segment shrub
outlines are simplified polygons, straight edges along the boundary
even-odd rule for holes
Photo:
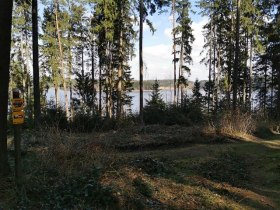
[[[216,125],[215,124],[217,133],[229,134],[231,135],[239,133],[240,134],[250,134],[254,132],[256,128],[256,124],[255,121],[250,113],[246,112],[236,111],[233,115],[232,112],[226,112],[221,115],[218,119]]]
[[[56,109],[54,108],[45,108],[42,113],[41,119],[41,123],[43,126],[54,127],[61,129],[68,129],[69,127],[68,121],[66,116],[66,112],[61,108],[63,107],[60,107]]]
[[[71,131],[78,132],[90,132],[93,130],[99,130],[101,125],[101,120],[99,116],[98,115],[94,115],[81,113],[76,113],[73,119],[70,123],[70,125]]]

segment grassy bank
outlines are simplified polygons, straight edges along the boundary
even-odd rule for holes
[[[275,136],[271,139],[261,139],[250,135],[230,136],[216,135],[201,127],[164,126],[154,125],[139,128],[135,126],[122,130],[98,133],[84,134],[72,134],[53,129],[47,132],[25,133],[23,157],[24,177],[24,186],[17,191],[12,176],[1,180],[0,187],[0,208],[7,209],[280,209],[280,203],[280,136]],[[11,165],[13,162],[13,151],[10,151]]]

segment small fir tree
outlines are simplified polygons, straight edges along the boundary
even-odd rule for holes
[[[158,80],[155,80],[155,82],[152,86],[152,93],[150,95],[151,99],[149,100],[146,99],[146,102],[148,107],[152,107],[162,109],[164,109],[165,105],[165,104],[160,93],[160,88]]]

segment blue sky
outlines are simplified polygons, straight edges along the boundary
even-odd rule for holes
[[[156,28],[156,32],[153,35],[150,31],[147,25],[144,25],[144,41],[143,45],[144,67],[144,79],[173,79],[172,48],[172,18],[170,12],[168,12],[160,15],[156,14],[148,18],[152,21],[154,27]],[[204,39],[202,33],[202,27],[207,23],[207,17],[201,17],[199,14],[199,9],[195,5],[195,1],[192,0],[192,10],[196,12],[196,14],[191,13],[192,24],[193,32],[195,39],[193,46],[192,56],[193,60],[193,64],[190,66],[191,72],[189,79],[193,81],[197,78],[200,80],[206,80],[208,77],[207,67],[199,63],[203,56],[200,55],[204,43]],[[136,57],[133,58],[131,62],[132,74],[135,80],[139,80],[139,71],[138,42],[136,42],[136,52],[135,50]]]

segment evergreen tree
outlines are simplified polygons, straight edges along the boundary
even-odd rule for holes
[[[193,101],[196,106],[200,108],[202,107],[202,94],[200,92],[200,81],[199,83],[198,79],[196,79],[194,85],[194,86],[192,90],[193,96],[192,94]]]
[[[147,106],[151,108],[164,109],[165,105],[165,104],[160,93],[160,88],[158,80],[155,80],[154,84],[152,86],[152,93],[150,95],[150,100],[148,100],[146,99]]]
[[[190,65],[192,61],[191,54],[192,48],[191,44],[193,43],[194,39],[192,32],[191,24],[191,20],[189,16],[189,12],[191,4],[187,1],[179,1],[178,4],[177,8],[178,16],[178,20],[177,18],[178,25],[175,30],[176,30],[176,34],[180,35],[180,37],[177,36],[175,40],[175,45],[179,46],[179,50],[178,52],[180,56],[179,57],[179,68],[178,89],[178,99],[179,97],[179,88],[180,86],[181,96],[181,103],[183,103],[184,93],[183,89],[187,84],[187,78],[186,78],[184,73],[190,74],[190,68],[187,66]]]

